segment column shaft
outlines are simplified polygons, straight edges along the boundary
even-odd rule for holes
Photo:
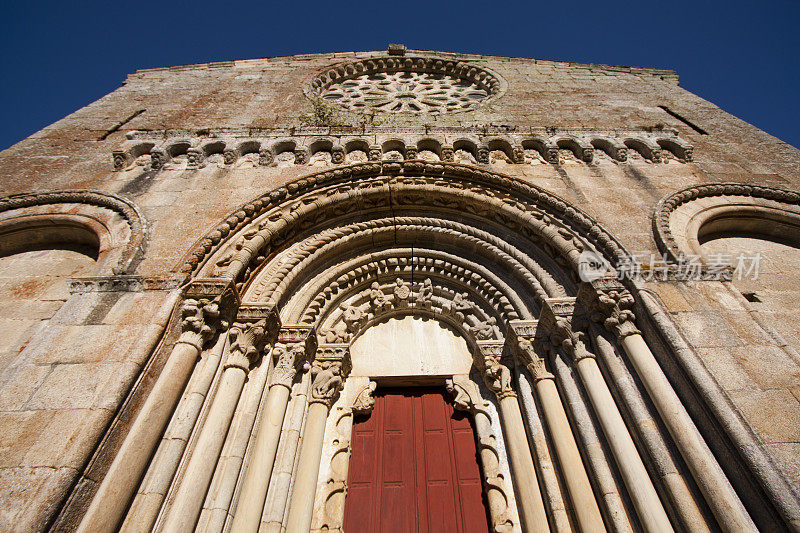
[[[596,362],[591,356],[579,359],[576,366],[607,439],[642,526],[647,532],[666,532],[673,531],[671,524],[647,471],[619,412]]]
[[[311,525],[314,501],[324,439],[324,434],[328,411],[328,407],[325,403],[315,402],[309,405],[306,421],[305,429],[302,436],[298,466],[291,498],[286,526],[286,531],[291,533],[308,532]]]
[[[652,353],[640,334],[632,334],[624,337],[621,343],[642,382],[699,486],[708,504],[724,531],[757,531],[756,527],[708,446],[661,369]]]
[[[212,477],[246,378],[244,369],[232,366],[224,370],[207,418],[202,428],[185,471],[176,492],[173,504],[169,509],[163,527],[164,532],[178,532],[189,531],[194,528]]]
[[[277,384],[270,387],[263,411],[262,417],[254,443],[250,462],[245,473],[231,530],[238,533],[243,532],[257,532],[259,527],[272,471],[280,438],[282,426],[290,393],[290,389],[283,385]]]
[[[547,424],[553,439],[555,449],[576,517],[581,530],[585,532],[604,531],[605,527],[592,488],[573,435],[563,406],[553,379],[538,379],[535,386],[540,399]]]
[[[499,400],[508,449],[515,480],[516,491],[519,497],[518,503],[521,513],[521,518],[527,531],[548,531],[549,527],[547,517],[542,498],[519,406],[515,395],[506,395]]]
[[[78,528],[79,532],[108,532],[116,530],[135,491],[166,426],[196,362],[200,351],[196,345],[180,342],[174,346],[153,388],[144,403],[104,478]]]
[[[202,360],[195,369],[178,406],[173,414],[139,489],[126,515],[120,531],[124,533],[129,533],[151,529],[156,520],[171,483],[211,385],[226,345],[227,335],[221,334],[213,347],[207,351]]]

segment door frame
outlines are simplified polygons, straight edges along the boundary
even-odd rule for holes
[[[457,410],[467,411],[471,414],[478,452],[481,458],[479,465],[483,482],[483,491],[488,505],[492,531],[521,532],[519,515],[517,509],[498,408],[494,394],[487,390],[480,380],[465,374],[448,376],[427,376],[396,378],[389,378],[350,376],[345,382],[343,392],[330,410],[325,432],[325,438],[315,500],[311,531],[341,532],[343,526],[353,421],[354,415],[370,413],[374,405],[374,393],[379,385],[390,387],[438,386],[444,387],[451,397],[450,401]]]

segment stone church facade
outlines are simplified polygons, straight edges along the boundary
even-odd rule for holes
[[[392,44],[387,51],[305,55],[142,70],[130,75],[119,89],[0,153],[0,218],[0,323],[0,530],[6,531],[604,531],[800,531],[800,195],[800,152],[680,87],[674,71],[409,50]]]

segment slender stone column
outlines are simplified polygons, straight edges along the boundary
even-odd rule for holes
[[[182,332],[156,382],[138,414],[106,474],[77,530],[82,533],[116,531],[146,469],[165,428],[202,350],[214,337],[218,329],[223,329],[228,326],[223,317],[239,302],[231,281],[221,280],[196,280],[185,289],[186,298],[182,310]]]
[[[722,469],[663,372],[650,349],[634,324],[635,317],[633,312],[634,298],[617,280],[602,278],[581,286],[581,298],[594,308],[595,313],[592,318],[603,323],[608,330],[614,332],[640,378],[711,509],[724,531],[757,531],[756,527]]]
[[[551,340],[555,346],[559,346],[572,358],[621,474],[642,526],[648,532],[668,532],[673,531],[670,521],[635,445],[601,373],[593,354],[586,347],[585,334],[580,328],[580,318],[571,318],[574,313],[574,299],[548,299],[542,320],[551,334]]]
[[[577,521],[581,530],[586,532],[605,531],[605,526],[587,474],[555,383],[553,374],[547,370],[544,359],[536,353],[532,336],[536,329],[536,322],[518,321],[511,324],[517,338],[517,357],[527,367],[534,379],[534,384],[541,403],[547,425],[551,434],[559,463]]]
[[[522,520],[527,531],[548,531],[549,527],[546,513],[516,394],[512,389],[510,369],[500,362],[505,343],[492,341],[478,341],[484,365],[483,372],[487,387],[497,395],[511,464],[515,480],[515,486]]]
[[[232,531],[238,533],[258,531],[283,424],[292,385],[298,367],[311,357],[316,347],[316,337],[309,326],[282,327],[279,335],[278,342],[273,350],[275,365],[271,375],[269,389],[251,454],[251,459],[244,476],[232,525]]]
[[[295,477],[286,525],[286,532],[306,532],[310,529],[324,438],[324,432],[329,410],[337,398],[343,383],[343,378],[349,370],[349,344],[327,344],[319,347],[310,372],[312,379],[311,392],[301,444],[297,471]]]
[[[241,307],[236,321],[229,331],[230,344],[220,381],[207,416],[175,494],[173,504],[169,507],[163,526],[163,531],[170,532],[190,531],[194,528],[214,471],[249,370],[259,361],[270,334],[276,329],[277,316],[272,305]]]
[[[132,533],[152,529],[167,493],[200,412],[226,348],[227,334],[220,334],[216,343],[205,355],[192,374],[181,401],[174,413],[138,491],[126,515],[120,531],[124,533]]]

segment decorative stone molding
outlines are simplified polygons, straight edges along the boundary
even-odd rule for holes
[[[181,153],[186,156],[186,168],[195,169],[207,166],[210,157],[218,155],[217,164],[231,166],[247,160],[259,166],[277,165],[276,157],[287,152],[292,165],[315,164],[341,165],[361,161],[360,157],[379,162],[389,151],[400,160],[416,160],[424,152],[426,157],[447,162],[454,161],[456,151],[468,154],[479,163],[490,164],[490,151],[501,151],[509,163],[525,165],[538,161],[560,165],[559,149],[570,149],[578,161],[591,164],[600,150],[615,162],[626,162],[630,149],[651,163],[667,162],[664,152],[671,152],[670,162],[685,163],[692,161],[693,147],[672,132],[645,132],[640,130],[542,129],[524,134],[489,128],[486,133],[478,134],[471,130],[454,128],[421,130],[410,128],[376,128],[378,143],[374,143],[374,137],[363,137],[322,129],[275,132],[271,130],[243,129],[204,130],[202,134],[181,130],[129,132],[129,140],[112,152],[113,170],[121,171],[148,167],[152,170],[160,170]],[[329,158],[315,159],[315,154],[329,154]],[[408,107],[403,102],[401,109]]]
[[[510,231],[517,231],[524,235],[549,241],[552,251],[564,256],[564,261],[577,263],[579,252],[584,246],[579,233],[584,235],[613,263],[617,258],[627,257],[621,246],[601,227],[589,217],[548,192],[515,179],[467,166],[443,163],[404,162],[390,164],[377,162],[359,164],[311,175],[274,190],[241,207],[202,240],[200,246],[192,252],[183,269],[187,273],[195,271],[198,265],[232,233],[238,231],[275,205],[285,204],[287,208],[284,221],[265,221],[282,227],[280,237],[268,226],[255,234],[233,259],[235,275],[240,275],[239,265],[257,259],[259,250],[290,238],[295,232],[310,227],[303,219],[313,212],[317,220],[324,216],[316,206],[309,207],[313,194],[302,204],[292,207],[287,198],[297,198],[325,186],[329,192],[334,184],[340,184],[335,194],[326,193],[321,197],[336,202],[336,210],[348,211],[346,190],[362,190],[363,201],[374,195],[389,195],[386,188],[361,189],[372,176],[380,176],[384,171],[397,176],[391,178],[392,187],[406,190],[408,194],[392,195],[396,202],[407,202],[413,199],[416,206],[439,205],[442,198],[438,193],[449,194],[463,202],[480,201],[489,216],[502,219]],[[406,173],[412,176],[426,175],[430,178],[403,178]]]
[[[350,360],[349,344],[320,344],[310,371],[312,381],[309,403],[322,403],[330,407],[336,400],[343,384],[343,380],[349,372]]]
[[[508,502],[510,489],[500,466],[500,458],[502,453],[498,445],[500,438],[495,432],[491,425],[478,422],[478,417],[483,416],[487,421],[492,419],[492,413],[488,410],[486,401],[482,398],[477,384],[465,375],[456,375],[445,381],[446,390],[453,396],[453,404],[456,409],[470,412],[475,419],[475,427],[481,458],[481,467],[484,479],[485,491],[489,496],[490,512],[493,532],[509,532],[514,530],[514,524],[509,515]]]
[[[182,280],[175,278],[151,277],[119,275],[117,276],[104,276],[80,278],[73,278],[68,280],[68,287],[70,294],[79,294],[93,292],[132,292],[155,291],[164,291],[173,290],[179,288]]]
[[[351,111],[373,111],[393,113],[403,112],[436,114],[470,110],[479,104],[501,93],[505,85],[497,75],[481,67],[457,61],[418,57],[393,58],[389,57],[364,60],[333,67],[321,73],[312,80],[306,90],[310,98],[318,98]]]
[[[725,205],[723,198],[728,197],[729,201],[736,199],[731,197],[743,197],[752,201],[762,200],[786,204],[787,208],[796,213],[800,202],[800,193],[784,189],[759,185],[736,183],[694,185],[676,192],[661,199],[656,206],[653,218],[653,230],[656,243],[659,249],[671,261],[679,263],[682,255],[689,254],[691,250],[681,249],[670,225],[670,219],[674,212],[686,204],[708,198],[719,198],[721,205]],[[763,207],[773,207],[766,203]],[[759,207],[757,203],[750,208]]]
[[[134,203],[120,196],[93,190],[65,190],[40,193],[26,193],[0,198],[0,214],[17,210],[24,214],[24,209],[41,206],[55,206],[59,204],[82,204],[110,210],[121,216],[130,227],[130,238],[124,245],[117,265],[113,267],[113,274],[131,274],[144,252],[146,233],[146,221]]]

